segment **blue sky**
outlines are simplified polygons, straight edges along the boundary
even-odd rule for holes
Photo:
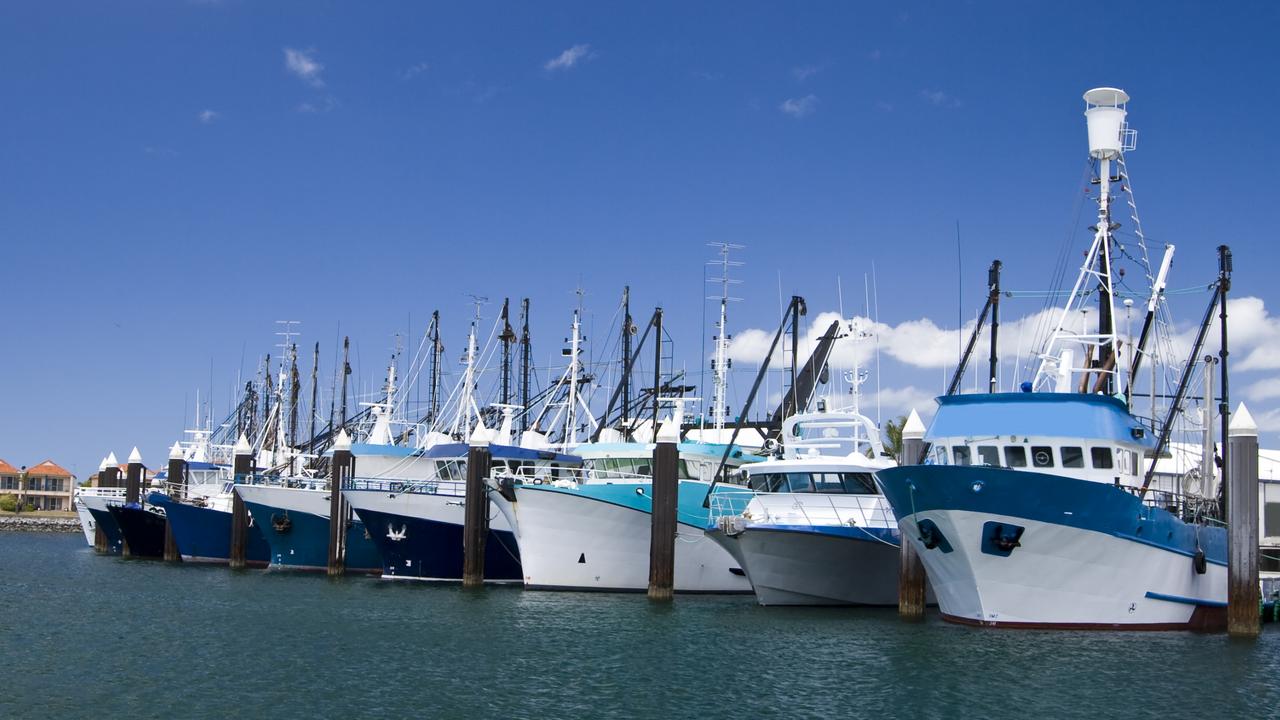
[[[535,344],[541,354],[557,350],[580,285],[600,343],[624,283],[631,283],[637,317],[663,304],[681,363],[696,372],[702,359],[705,242],[745,244],[731,328],[773,328],[780,293],[806,295],[813,314],[837,308],[837,277],[844,286],[846,315],[861,310],[862,279],[875,268],[880,321],[892,329],[924,318],[951,330],[979,306],[985,265],[998,256],[1006,265],[1006,288],[1043,289],[1064,241],[1087,244],[1086,222],[1076,222],[1087,149],[1080,94],[1108,84],[1131,92],[1130,121],[1140,135],[1129,165],[1147,236],[1179,245],[1172,288],[1208,283],[1216,244],[1228,242],[1236,252],[1235,296],[1254,298],[1238,357],[1280,343],[1280,327],[1266,311],[1280,301],[1273,284],[1279,60],[1273,37],[1280,10],[1273,3],[875,3],[428,4],[219,1],[196,2],[10,2],[0,13],[0,240],[6,273],[0,458],[29,466],[50,455],[83,477],[109,449],[122,456],[136,443],[152,465],[179,435],[196,388],[214,387],[220,414],[237,371],[271,348],[277,318],[302,320],[302,343],[319,341],[327,364],[339,332],[353,335],[362,380],[369,384],[401,331],[419,335],[431,310],[441,309],[450,354],[460,353],[472,294],[533,298]],[[1233,377],[1233,397],[1251,402],[1271,444],[1280,425],[1280,379],[1265,352]],[[886,361],[879,379],[899,406],[937,391],[946,368]],[[1173,308],[1186,323],[1200,315],[1203,299],[1179,297]],[[956,223],[966,284],[962,312],[957,307]],[[1008,303],[1010,318],[1039,310],[1037,302]]]

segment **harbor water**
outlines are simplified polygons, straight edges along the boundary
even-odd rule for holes
[[[671,605],[656,605],[641,595],[533,592],[504,586],[466,592],[460,587],[179,565],[96,556],[80,535],[0,533],[0,603],[4,608],[0,662],[5,671],[0,717],[312,718],[317,717],[693,717],[938,718],[961,717],[1277,717],[1280,713],[1280,632],[1268,628],[1256,642],[1181,632],[1134,633],[985,630],[947,624],[933,615],[923,623],[903,623],[892,609],[759,608],[750,596],[679,596]]]

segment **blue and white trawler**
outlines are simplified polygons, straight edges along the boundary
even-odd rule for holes
[[[1110,210],[1112,183],[1127,182],[1122,156],[1133,136],[1125,123],[1127,93],[1103,87],[1086,93],[1090,148],[1097,172],[1099,215],[1092,244],[1071,295],[1040,358],[1036,375],[1017,392],[943,397],[925,438],[929,448],[926,464],[881,470],[876,475],[899,521],[902,537],[918,551],[944,618],[960,623],[1024,627],[1157,629],[1206,628],[1220,622],[1226,602],[1227,543],[1226,530],[1204,518],[1213,500],[1153,491],[1144,479],[1144,461],[1159,449],[1153,428],[1134,416],[1127,402],[1144,342],[1131,352],[1114,328],[1113,258],[1145,254],[1145,244],[1122,248],[1114,237]],[[1157,312],[1171,256],[1170,247],[1158,272],[1145,271],[1152,283],[1148,317]],[[1083,310],[1097,300],[1097,331],[1082,328]]]

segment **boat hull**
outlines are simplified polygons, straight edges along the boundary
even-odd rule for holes
[[[78,496],[75,501],[75,506],[82,531],[86,540],[87,544],[91,547],[95,545],[97,523],[92,514]]]
[[[230,559],[231,513],[225,510],[197,506],[175,501],[161,495],[153,494],[148,501],[165,508],[175,544],[183,561],[188,562],[218,564],[228,564]],[[245,557],[247,566],[264,567],[270,562],[270,548],[262,534],[260,527],[255,524],[246,533]]]
[[[514,489],[515,503],[494,492],[491,496],[515,528],[523,565],[525,586],[532,589],[622,591],[647,591],[652,516],[644,492],[650,491],[647,484],[622,483],[571,488],[517,484]],[[681,482],[674,571],[674,590],[678,592],[729,593],[751,593],[751,585],[732,555],[704,535],[707,511],[700,506],[708,488],[705,483]]]
[[[255,526],[259,529],[269,548],[270,568],[310,571],[326,571],[328,562],[329,526],[329,491],[252,485],[238,485],[235,491],[240,494]],[[347,527],[345,567],[347,572],[365,574],[381,572],[381,560],[374,545],[367,534],[363,523],[353,517]]]
[[[876,473],[898,517],[901,534],[917,548],[944,617],[958,623],[1035,628],[1212,629],[1225,621],[1226,587],[1226,535],[1223,529],[1186,524],[1163,509],[1144,506],[1136,496],[1110,485],[1038,473],[972,466],[911,466]],[[1197,548],[1204,553],[1203,573],[1196,571]],[[1007,542],[1017,531],[1016,546]]]
[[[86,496],[81,499],[90,514],[97,528],[102,531],[106,540],[106,553],[111,554],[121,554],[123,550],[124,537],[118,523],[109,511],[109,507],[121,502],[119,498],[112,498],[109,503],[107,497]]]
[[[828,605],[891,606],[897,604],[900,555],[896,530],[843,527],[749,526],[734,535],[719,529],[709,530],[706,535],[728,551],[740,563],[761,605]]]
[[[382,559],[383,578],[434,581],[460,581],[463,573],[463,533],[465,512],[462,497],[419,493],[393,493],[371,490],[352,490],[345,493],[354,510],[364,523]],[[521,582],[523,577],[517,543],[504,516],[495,508],[490,509],[490,526],[485,545],[485,582]]]
[[[134,505],[113,505],[108,509],[121,531],[128,556],[136,558],[161,559],[164,553],[166,518],[160,513]]]

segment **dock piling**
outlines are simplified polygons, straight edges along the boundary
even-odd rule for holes
[[[924,615],[926,602],[926,574],[919,556],[914,546],[909,542],[905,532],[900,532],[899,601],[898,606],[900,618],[915,620],[922,619]],[[902,451],[898,461],[900,465],[917,465],[923,460],[925,427],[914,408],[902,428]]]
[[[95,527],[94,548],[97,553],[108,553],[108,541],[104,532],[100,526],[95,522]],[[105,455],[99,466],[96,476],[96,486],[100,488],[107,487],[107,460]]]
[[[246,545],[248,525],[248,512],[241,497],[233,486],[232,501],[232,516],[229,559],[229,564],[232,569],[242,569],[246,567]],[[234,482],[237,486],[252,479],[254,461],[251,445],[242,433],[233,449],[233,464]]]
[[[105,477],[106,481],[102,486],[116,488],[122,487],[121,480],[121,472],[114,452],[110,452],[106,460]]]
[[[172,500],[180,500],[185,495],[186,475],[186,464],[180,444],[175,442],[169,454],[166,476],[167,491]],[[168,562],[181,562],[181,555],[173,536],[171,524],[166,520],[165,541],[163,559]]]
[[[125,499],[126,504],[139,504],[141,491],[142,463],[141,457],[136,445],[128,456],[126,470],[126,481],[125,486],[126,490]],[[122,549],[123,557],[128,558],[134,556],[126,540]]]
[[[136,445],[128,456],[126,474],[126,504],[136,503],[140,502],[142,470],[143,466],[141,457]]]
[[[1230,419],[1228,443],[1228,495],[1228,635],[1240,637],[1257,637],[1261,630],[1259,574],[1259,541],[1258,428],[1243,402]]]
[[[673,599],[674,581],[675,543],[677,532],[678,482],[678,435],[680,419],[674,416],[671,421],[664,424],[657,434],[653,453],[651,493],[652,498],[648,596],[650,600],[669,601]]]
[[[486,484],[491,464],[491,454],[486,430],[479,425],[470,438],[467,463],[463,548],[464,549],[462,587],[481,587],[484,581],[485,544],[489,528],[489,502]]]
[[[330,470],[330,502],[327,574],[331,577],[344,575],[345,569],[346,537],[349,520],[350,508],[342,493],[354,471],[354,457],[351,450],[351,439],[343,428],[334,441]]]

